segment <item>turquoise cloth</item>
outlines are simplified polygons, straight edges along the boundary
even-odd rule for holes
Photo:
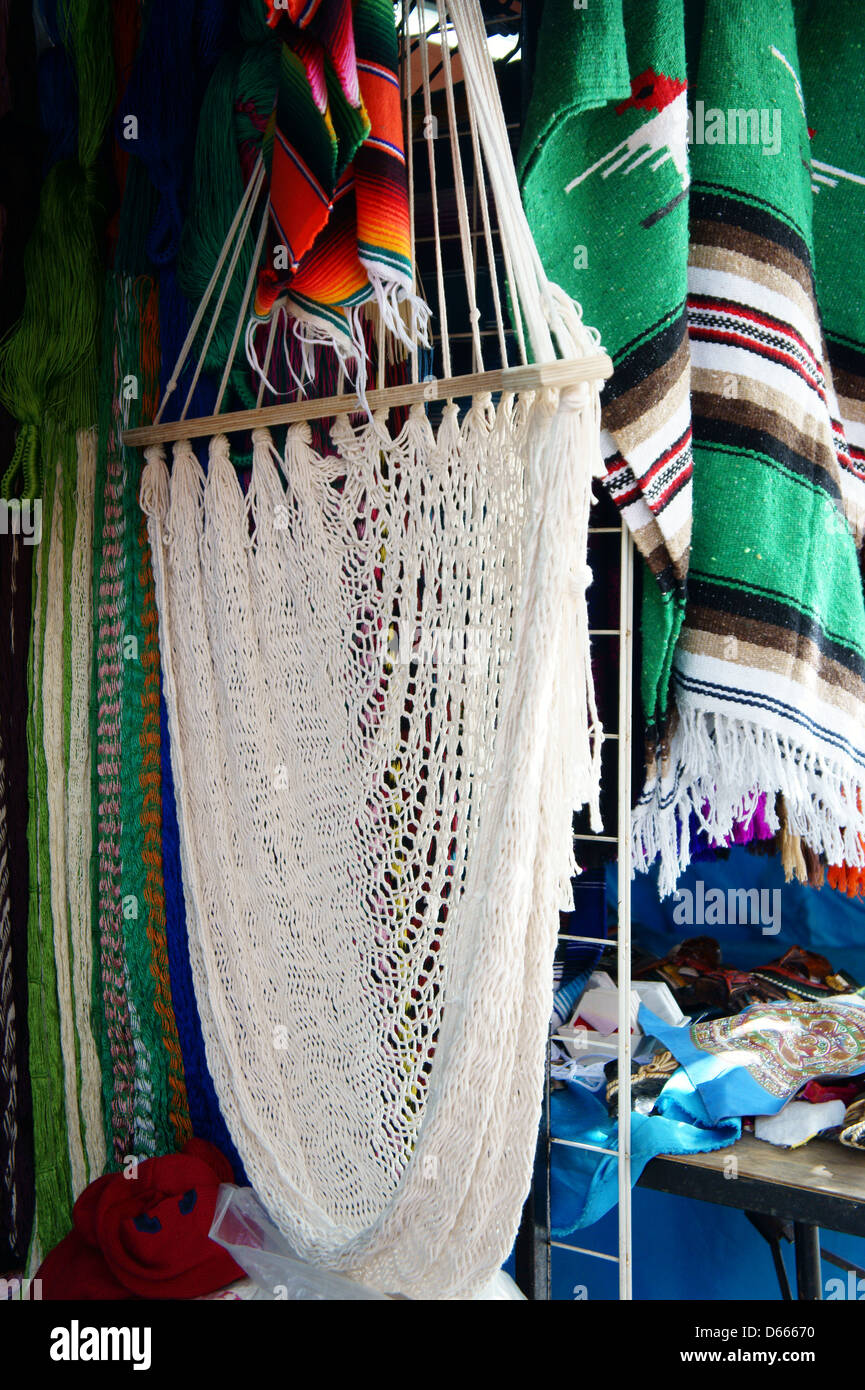
[[[733,1144],[741,1135],[741,1120],[733,1118],[713,1126],[698,1094],[681,1068],[669,1079],[656,1104],[657,1115],[631,1114],[631,1179],[635,1184],[649,1160],[661,1154],[689,1154],[716,1150]],[[551,1155],[551,1225],[554,1238],[565,1239],[579,1229],[590,1226],[616,1205],[618,1193],[617,1157],[553,1144]],[[609,1114],[605,1103],[580,1085],[570,1083],[551,1094],[551,1133],[559,1138],[582,1141],[614,1150],[618,1145],[618,1124]]]

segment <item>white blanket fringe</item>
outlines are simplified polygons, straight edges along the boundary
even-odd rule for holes
[[[671,742],[668,772],[647,785],[632,816],[634,871],[645,872],[659,860],[658,887],[662,897],[671,893],[690,861],[689,813],[696,812],[700,827],[720,843],[733,833],[734,824],[750,815],[762,792],[766,792],[765,819],[771,831],[780,828],[774,806],[777,793],[783,794],[788,829],[831,864],[865,865],[865,810],[865,785],[850,765],[801,748],[777,732],[749,721],[684,706]]]

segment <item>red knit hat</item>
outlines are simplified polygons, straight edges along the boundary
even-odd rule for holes
[[[226,1250],[208,1238],[220,1183],[232,1181],[231,1165],[217,1149],[204,1141],[192,1139],[179,1154],[143,1161],[130,1176],[114,1172],[95,1181],[79,1196],[73,1211],[74,1230],[47,1256],[38,1272],[44,1299],[191,1299],[217,1290],[245,1275]]]

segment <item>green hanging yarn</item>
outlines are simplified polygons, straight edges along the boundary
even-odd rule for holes
[[[115,76],[112,40],[112,15],[109,0],[66,0],[67,43],[76,71],[79,95],[78,120],[78,161],[88,178],[92,180],[115,100]]]
[[[125,621],[123,471],[119,437],[117,364],[133,361],[131,330],[123,307],[123,278],[111,272],[107,279],[104,314],[104,369],[100,392],[94,532],[93,607],[95,622],[91,709],[93,854],[91,885],[93,936],[92,1016],[102,1067],[103,1111],[111,1167],[117,1167],[134,1151],[135,1057],[129,1007],[121,899],[121,739],[122,635]]]
[[[113,102],[114,86],[109,0],[66,0],[62,15],[65,42],[78,76],[78,160],[62,160],[52,167],[43,185],[37,221],[24,256],[25,302],[22,318],[0,348],[0,400],[22,425],[11,462],[0,484],[0,496],[12,496],[20,477],[24,495],[34,497],[40,492],[47,457],[40,445],[40,431],[47,417],[72,430],[94,423],[96,411],[96,385],[102,276],[98,235],[103,213],[96,163]]]
[[[239,0],[237,17],[238,29],[243,41],[252,44],[272,36],[273,32],[269,27],[267,22],[266,7],[260,0]]]
[[[145,670],[141,660],[146,643],[142,620],[143,599],[139,535],[141,516],[139,504],[140,462],[136,451],[122,446],[120,453],[122,470],[123,554],[121,561],[124,660],[121,669],[121,774],[120,843],[122,927],[135,1061],[134,1136],[136,1154],[167,1154],[175,1147],[169,1119],[169,1055],[164,1045],[148,927],[148,891],[142,787]],[[122,318],[127,330],[117,342],[120,378],[129,373],[139,374],[142,385],[141,398],[129,402],[128,427],[139,425],[143,402],[153,395],[153,382],[146,381],[147,367],[141,353],[147,300],[158,292],[152,281],[126,281],[121,291]]]
[[[24,313],[16,329],[0,350],[3,403],[23,424],[11,470],[26,461],[29,485],[38,480],[39,460],[36,431],[46,416],[74,424],[92,422],[95,402],[96,327],[93,310],[98,301],[101,272],[94,244],[92,217],[86,202],[85,177],[78,164],[69,161],[53,166],[43,187],[37,223],[25,253],[24,266],[26,292]],[[8,497],[9,476],[4,481],[4,495]]]
[[[117,241],[113,265],[117,274],[132,277],[150,275],[154,271],[147,253],[147,236],[158,211],[158,196],[151,182],[145,166],[139,159],[132,157],[129,163],[119,217]]]

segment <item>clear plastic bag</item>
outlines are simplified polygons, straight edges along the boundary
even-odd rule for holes
[[[388,1296],[300,1259],[287,1240],[272,1221],[252,1189],[221,1184],[209,1237],[228,1250],[238,1264],[270,1299],[291,1301],[320,1300],[388,1300]]]
[[[209,1236],[229,1251],[237,1263],[260,1288],[264,1299],[296,1301],[309,1300],[339,1301],[356,1300],[389,1301],[405,1297],[397,1293],[388,1295],[301,1260],[285,1237],[274,1224],[252,1189],[221,1184]],[[498,1271],[477,1296],[477,1300],[498,1300],[524,1301],[524,1296],[506,1271]]]

